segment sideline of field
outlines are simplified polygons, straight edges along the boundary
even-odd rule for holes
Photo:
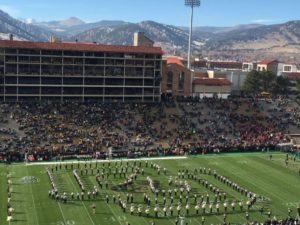
[[[190,155],[188,156],[192,158],[212,157],[236,157],[253,156],[262,156],[264,155],[269,156],[270,154],[275,155],[286,154],[286,153],[279,151],[272,151],[266,152],[268,151],[263,152],[259,152],[255,151],[257,152],[228,152],[224,153],[206,154]]]
[[[209,154],[188,155],[184,156],[174,156],[152,157],[134,158],[130,159],[126,158],[106,159],[96,160],[97,159],[87,160],[76,160],[54,161],[46,161],[48,162],[42,161],[35,162],[17,163],[13,163],[10,165],[19,166],[24,165],[28,166],[43,165],[58,165],[63,163],[66,164],[72,164],[77,163],[75,164],[81,163],[79,164],[88,163],[94,163],[98,162],[101,163],[106,162],[137,161],[145,161],[166,160],[176,160],[194,158],[202,158],[223,157],[234,157],[255,156],[263,156],[263,155],[267,156],[271,154],[274,155],[281,155],[286,154],[286,153],[278,151],[271,151],[269,152],[236,152],[232,153],[232,152],[227,153]],[[299,155],[295,157],[299,158]]]
[[[182,159],[186,159],[189,157],[185,156],[174,156],[172,157],[162,157],[144,158],[125,159],[114,159],[106,160],[108,159],[98,160],[74,160],[62,161],[58,161],[52,162],[54,161],[48,162],[36,162],[26,163],[26,166],[45,165],[55,165],[63,163],[64,164],[81,163],[81,164],[86,163],[90,163],[90,162],[94,163],[99,162],[99,163],[108,162],[114,162],[138,161],[146,161],[165,160],[170,160],[174,159],[177,160]]]

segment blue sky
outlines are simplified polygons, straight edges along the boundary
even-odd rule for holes
[[[184,6],[184,0],[1,0],[0,5],[0,9],[4,10],[16,18],[33,19],[40,21],[46,21],[66,19],[67,17],[75,16],[87,22],[94,22],[102,20],[122,20],[130,22],[138,22],[144,20],[152,20],[168,24],[184,26],[189,25],[189,9]],[[201,7],[195,10],[194,22],[195,26],[229,26],[241,24],[256,23],[272,24],[273,23],[282,23],[291,20],[296,20],[300,19],[300,0],[206,0],[202,0]]]

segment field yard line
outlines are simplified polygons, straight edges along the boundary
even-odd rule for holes
[[[144,217],[142,217],[143,219],[146,223],[148,225],[148,223]],[[126,197],[125,193],[123,193],[121,194],[125,196],[123,197]],[[111,183],[116,184],[114,182]]]
[[[67,224],[66,219],[63,212],[59,201],[58,203],[61,213],[62,216],[65,224]]]
[[[263,181],[259,181],[259,184],[264,184],[262,185],[257,185],[255,184],[257,189],[263,190],[263,192],[268,193],[267,195],[275,196],[273,197],[276,198],[280,200],[281,202],[285,202],[285,200],[280,197],[279,197],[271,192],[267,192],[265,188],[264,187],[266,183],[264,182],[266,181],[261,180]],[[256,180],[255,177],[256,179],[255,175],[252,175],[248,174],[248,177],[251,177],[252,180]],[[285,212],[280,209],[278,211],[282,212],[283,214],[287,213]],[[239,178],[242,179],[244,178]],[[238,175],[237,177],[239,177]],[[251,167],[250,168],[251,170]]]
[[[198,220],[194,218],[192,218],[192,221],[196,221],[198,223],[196,224],[202,225],[202,223],[198,222]]]
[[[88,211],[85,205],[81,199],[81,202],[83,205],[89,217],[93,224],[94,225],[95,225],[95,224],[90,215],[88,212]],[[107,206],[109,207],[111,212],[113,213],[117,220],[120,225],[122,225],[122,224],[118,219],[118,217],[109,205]],[[73,182],[69,174],[70,173],[67,173],[67,171],[65,172],[68,174],[68,178],[71,182],[74,188],[76,189],[76,187]]]
[[[168,179],[168,177],[169,175],[166,175],[163,173],[161,174]],[[199,224],[202,224],[198,222],[197,219],[193,218],[191,219],[194,220]],[[170,221],[172,220],[168,218],[168,219],[172,224],[176,224],[175,223]],[[170,171],[170,170],[165,167],[167,170],[168,171],[169,171],[169,173],[168,174],[170,173]],[[174,176],[176,176],[175,174]],[[171,174],[172,174],[173,173],[171,173]]]
[[[196,220],[198,219],[192,218],[193,222],[195,220],[198,224],[202,224],[200,223]],[[161,174],[168,179],[168,176],[170,175]],[[220,219],[217,215],[218,220],[222,222],[223,223],[222,219]],[[166,167],[167,171],[169,171],[170,174],[170,170],[167,168]],[[243,217],[239,215],[239,217],[243,218]],[[178,176],[176,174],[173,176]],[[193,183],[195,182],[193,181],[192,181]],[[172,223],[174,224],[173,221]]]
[[[37,213],[35,202],[33,195],[33,192],[32,185],[30,182],[30,186],[29,184],[31,192],[31,196],[35,212],[35,216],[37,224],[38,225],[39,225],[39,223]],[[27,176],[29,176],[28,169],[29,168],[26,168]]]
[[[169,217],[168,220],[172,225],[176,224],[173,222],[172,221]],[[148,223],[144,217],[143,218],[143,219],[146,223],[147,225]],[[121,194],[125,196],[125,193]],[[115,184],[114,181],[113,183]],[[165,174],[165,176],[166,176],[166,175]],[[160,211],[161,211],[161,210],[160,209]]]
[[[110,210],[116,218],[116,219],[120,225],[122,225],[122,224],[119,220],[117,215],[115,213],[113,209],[112,211],[112,208],[108,205],[110,204],[107,204]]]
[[[273,192],[269,192],[271,193],[267,192],[265,188],[264,189],[264,185],[260,185],[262,186],[259,186],[256,188],[261,189],[265,192],[268,193],[273,196],[283,202],[285,202],[285,200],[277,195],[272,193]],[[286,213],[280,209],[279,211],[280,211],[284,214]],[[261,183],[265,184],[265,181],[262,180]],[[255,180],[254,178],[253,180]],[[253,175],[252,176],[253,178]]]
[[[90,215],[84,203],[82,202],[83,207],[84,205],[85,210],[87,213],[89,217],[93,224],[94,225],[95,225],[95,224]]]
[[[88,216],[91,221],[93,225],[95,225],[95,224],[88,211],[85,205],[81,199],[82,206],[83,205],[85,209],[85,210],[88,215]],[[77,190],[76,187],[73,182],[68,172],[65,170],[68,176],[68,179],[71,181],[72,185],[75,189],[76,190]]]
[[[168,217],[168,221],[172,223],[170,224],[174,224],[176,223],[172,222],[173,221],[169,218]],[[162,175],[168,179],[168,175],[166,175],[163,173]],[[170,170],[166,168],[169,172]],[[151,168],[150,167],[150,169],[151,169]],[[198,222],[197,221],[197,223],[198,223]]]

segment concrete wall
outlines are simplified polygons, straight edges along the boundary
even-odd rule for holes
[[[154,42],[152,40],[145,36],[146,35],[142,32],[138,32],[134,33],[134,46],[138,46],[153,47]]]
[[[193,93],[216,93],[214,94],[223,93],[230,94],[231,90],[231,87],[229,86],[211,86],[205,85],[193,84]]]

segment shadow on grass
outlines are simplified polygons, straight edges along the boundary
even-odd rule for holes
[[[21,215],[26,213],[24,212],[23,212],[15,211],[14,214],[16,214]]]

